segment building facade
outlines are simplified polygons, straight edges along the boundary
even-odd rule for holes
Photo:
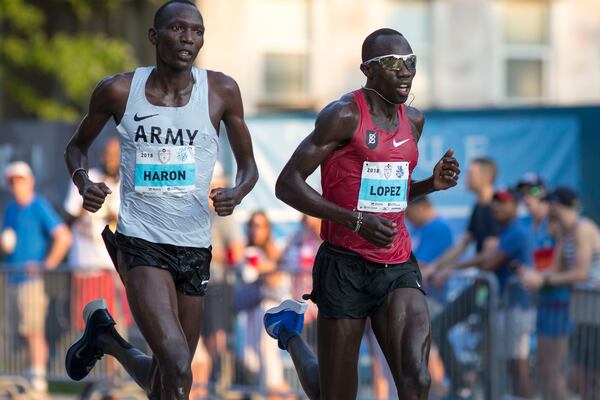
[[[600,102],[600,3],[596,0],[198,0],[206,25],[205,46],[200,55],[199,64],[207,68],[220,70],[235,77],[241,88],[248,114],[296,109],[317,110],[344,93],[359,87],[365,80],[359,68],[362,40],[373,30],[383,27],[395,28],[407,37],[418,57],[417,74],[413,87],[413,105],[425,108],[469,108],[548,104],[557,105],[592,104]]]

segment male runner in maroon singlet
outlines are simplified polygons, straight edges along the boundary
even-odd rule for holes
[[[419,110],[405,106],[416,70],[416,59],[408,42],[399,32],[391,29],[381,29],[369,35],[363,43],[361,71],[367,76],[366,86],[330,104],[318,115],[314,131],[301,143],[277,180],[276,193],[280,199],[302,212],[323,219],[321,234],[324,241],[316,258],[313,271],[313,290],[309,297],[318,305],[318,359],[300,336],[306,303],[288,300],[267,312],[264,319],[266,330],[292,357],[304,389],[310,399],[345,400],[356,398],[358,353],[367,318],[371,318],[373,330],[390,366],[400,399],[427,399],[430,381],[427,365],[430,343],[430,321],[417,262],[411,252],[410,239],[404,223],[404,210],[409,200],[434,191],[447,189],[456,185],[460,171],[452,150],[448,150],[434,168],[432,177],[418,182],[410,179],[418,158],[417,144],[424,126],[424,116]],[[323,195],[312,189],[304,180],[321,165]]]

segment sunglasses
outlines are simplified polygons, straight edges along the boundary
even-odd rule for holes
[[[521,189],[520,188],[520,193],[521,197],[527,195],[540,198],[544,196],[545,195],[545,191],[543,187],[539,186],[526,186]]]
[[[365,66],[366,65],[372,62],[378,62],[383,69],[390,70],[401,70],[403,65],[409,70],[415,70],[416,68],[417,56],[414,54],[402,55],[390,54],[372,58],[364,62]]]

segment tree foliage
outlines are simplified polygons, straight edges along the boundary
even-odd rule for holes
[[[3,32],[0,41],[0,79],[2,80],[4,101],[8,102],[23,114],[46,120],[59,120],[72,122],[80,117],[85,111],[89,96],[95,85],[104,77],[119,72],[132,69],[136,64],[133,49],[121,39],[111,38],[102,33],[80,32],[73,34],[64,29],[50,34],[46,28],[46,14],[38,7],[23,0],[2,0],[0,7],[0,22]],[[87,19],[93,17],[93,11],[85,0],[66,0],[62,2],[69,6],[78,20],[84,24]],[[106,7],[116,7],[121,0],[106,0]]]

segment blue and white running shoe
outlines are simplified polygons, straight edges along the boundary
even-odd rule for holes
[[[285,347],[282,342],[279,334],[284,330],[291,334],[295,334],[300,335],[303,329],[304,317],[307,307],[307,303],[289,299],[284,301],[278,306],[267,310],[263,319],[265,328],[268,334],[273,338],[278,340],[278,346],[285,351]]]

